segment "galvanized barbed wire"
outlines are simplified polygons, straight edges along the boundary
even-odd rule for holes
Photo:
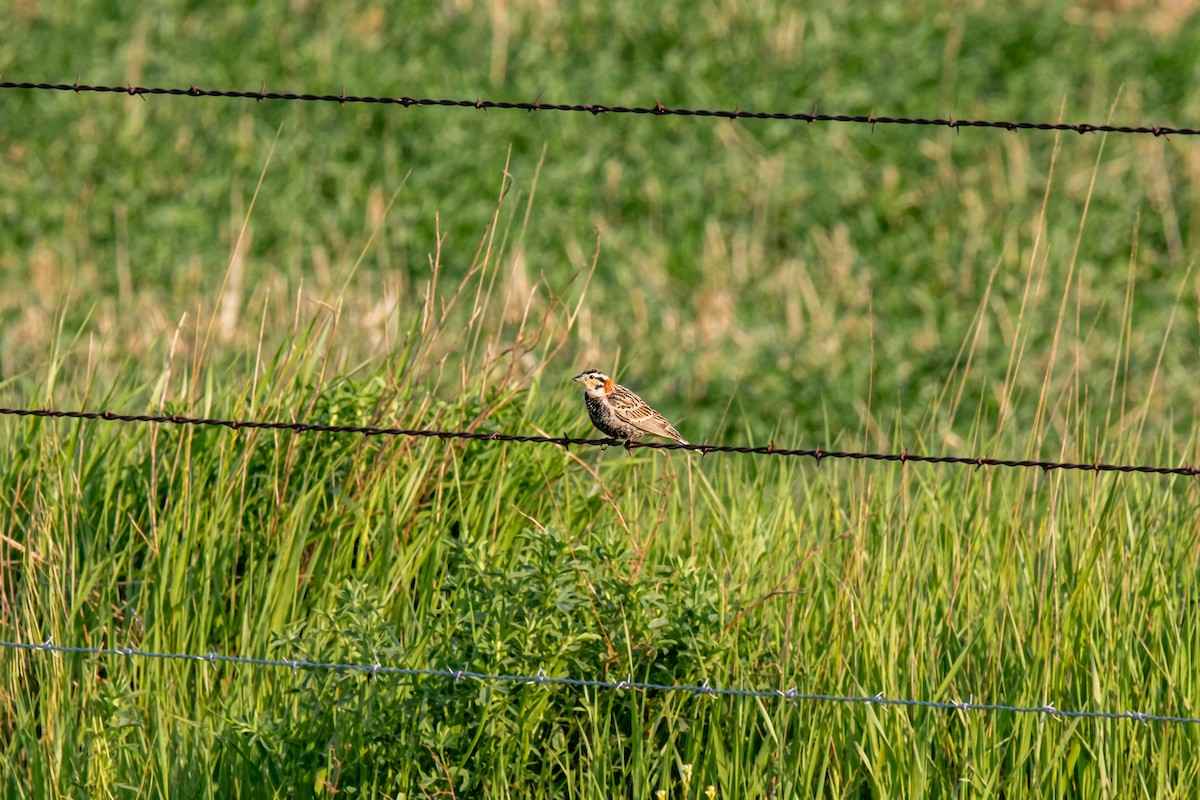
[[[808,123],[827,122],[869,124],[873,131],[877,125],[901,125],[945,127],[959,131],[964,128],[994,128],[1006,130],[1072,131],[1080,134],[1097,133],[1151,134],[1157,137],[1173,135],[1200,136],[1200,129],[1152,125],[1123,125],[889,116],[872,114],[858,115],[817,113],[815,104],[810,113],[741,111],[740,104],[730,111],[692,108],[670,108],[657,101],[653,106],[546,103],[539,98],[532,102],[517,102],[476,99],[448,99],[352,95],[343,91],[339,94],[327,94],[266,91],[265,82],[258,91],[202,89],[193,84],[187,87],[154,87],[83,84],[78,79],[74,84],[1,81],[0,89],[114,93],[145,98],[152,95],[262,100],[398,105],[405,108],[420,107],[452,107],[485,110],[502,110],[574,112],[594,115],[613,114],[696,117],[702,118],[795,121]]]
[[[800,692],[795,686],[788,689],[742,689],[719,687],[706,680],[699,684],[663,684],[626,679],[618,681],[550,676],[540,669],[536,675],[494,674],[464,669],[441,669],[386,666],[377,660],[370,664],[310,661],[306,659],[273,659],[212,653],[198,654],[149,651],[133,647],[113,648],[56,645],[49,639],[41,644],[15,641],[0,641],[0,649],[36,652],[46,654],[72,654],[189,662],[213,665],[223,664],[308,671],[352,672],[375,676],[387,675],[438,678],[459,682],[466,680],[482,683],[504,683],[528,685],[689,694],[695,697],[725,697],[781,700],[796,703],[831,703],[857,705],[895,706],[948,711],[1002,712],[1016,714],[1032,714],[1065,719],[1129,720],[1147,724],[1152,723],[1200,725],[1200,717],[1129,711],[1083,710],[1059,709],[1052,702],[1038,707],[969,701],[941,701],[888,697],[881,692],[870,696],[855,696]]]
[[[712,453],[731,453],[812,458],[818,465],[826,459],[867,460],[885,462],[945,464],[976,467],[1000,467],[1093,472],[1135,473],[1195,477],[1200,474],[1200,467],[1192,465],[1175,467],[1156,465],[1134,465],[1097,462],[1072,462],[1030,459],[1011,459],[974,456],[942,456],[918,454],[827,450],[819,448],[780,448],[771,443],[765,446],[746,446],[667,442],[634,442],[610,438],[602,439],[453,430],[421,429],[314,423],[190,417],[181,415],[121,414],[107,410],[98,412],[44,408],[0,408],[0,416],[64,419],[209,427],[223,427],[234,431],[259,429],[375,436],[394,436],[491,442],[542,443],[565,447],[578,446],[619,447],[625,449],[681,450],[699,452],[702,457]]]

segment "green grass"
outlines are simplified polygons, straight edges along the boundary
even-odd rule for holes
[[[570,376],[586,366],[614,369],[695,441],[1163,464],[1196,463],[1197,159],[1190,139],[747,122],[3,92],[0,99],[0,404],[582,436],[589,428]],[[894,697],[1198,716],[1200,627],[1194,610],[1200,543],[1194,480],[1161,477],[662,453],[5,418],[0,425],[0,639],[480,671]],[[5,796],[486,797],[719,797],[1192,797],[1197,783],[1197,726],[500,684],[0,651],[0,785]],[[890,3],[869,10],[748,4],[567,6],[462,1],[395,10],[379,4],[296,3],[238,11],[164,2],[140,15],[106,3],[13,3],[0,55],[4,80],[88,82],[389,94],[807,111],[1194,125],[1200,112],[1185,80],[1198,60],[1195,21],[1151,5],[1122,12],[1064,4],[993,10]]]

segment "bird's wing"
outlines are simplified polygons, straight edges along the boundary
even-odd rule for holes
[[[620,419],[650,434],[673,439],[686,445],[686,441],[661,414],[652,408],[636,394],[624,387],[617,385],[608,397],[610,404]]]

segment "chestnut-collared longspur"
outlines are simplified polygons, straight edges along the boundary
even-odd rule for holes
[[[615,383],[609,376],[599,370],[587,370],[572,378],[584,385],[584,397],[589,415],[595,427],[610,437],[633,442],[648,434],[673,439],[683,444],[689,444],[668,421],[632,391]]]

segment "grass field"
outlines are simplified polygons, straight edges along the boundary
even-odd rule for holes
[[[0,90],[0,405],[582,436],[590,431],[572,374],[598,366],[649,398],[691,441],[1173,465],[1198,464],[1200,142],[1169,137],[744,121],[80,94]],[[1193,478],[718,455],[203,428],[0,418],[0,639],[65,645],[679,684],[1200,717],[1200,498]],[[453,680],[0,650],[0,788],[12,797],[1183,797],[1200,787],[1200,726]],[[580,9],[550,0],[390,4],[307,0],[251,6],[9,0],[0,50],[2,80],[316,92],[808,112],[1198,126],[1200,27],[1189,3],[932,4],[608,3]]]

